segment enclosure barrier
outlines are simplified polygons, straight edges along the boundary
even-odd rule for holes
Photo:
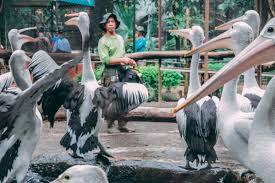
[[[133,59],[137,61],[140,60],[146,60],[157,59],[160,61],[157,61],[159,67],[158,74],[160,77],[161,75],[161,71],[163,70],[178,71],[183,72],[187,75],[190,71],[190,69],[182,68],[184,69],[170,68],[163,68],[161,67],[162,61],[162,59],[175,59],[184,58],[184,54],[188,52],[188,50],[183,50],[185,51],[158,51],[142,52],[126,54],[126,56]],[[79,53],[49,53],[50,56],[55,60],[57,64],[61,64],[75,57]],[[220,59],[234,57],[234,53],[231,51],[221,51],[219,52],[208,52],[208,57],[211,58],[219,60]],[[0,50],[0,58],[2,58],[6,60],[8,60],[11,54],[11,50]],[[91,54],[91,58],[92,62],[97,63],[101,63],[101,62],[98,55],[96,54]],[[212,74],[216,73],[216,71],[211,71],[205,70],[203,71],[201,70],[198,72],[203,73],[207,71],[207,73]],[[183,90],[187,92],[186,87],[188,87],[188,77],[185,77],[185,89]],[[162,91],[161,86],[159,91],[158,89],[158,96],[162,96],[161,95]],[[261,78],[262,74],[260,71],[258,74],[258,78]],[[33,53],[27,52],[27,55],[31,57]],[[274,76],[271,74],[263,74],[263,76]],[[161,80],[158,80],[158,85],[162,86]],[[203,58],[205,53],[201,53],[201,58]],[[191,59],[191,55],[190,57],[185,57],[185,59]],[[161,102],[161,98],[159,97],[159,102]]]

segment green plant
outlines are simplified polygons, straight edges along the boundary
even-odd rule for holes
[[[178,100],[177,96],[170,93],[164,93],[166,94],[162,94],[162,100],[165,101],[177,101]]]
[[[218,8],[224,16],[225,16],[229,19],[230,19],[243,15],[245,11],[250,10],[248,9],[253,9],[254,4],[254,0],[226,0],[218,6]]]
[[[96,66],[95,73],[96,79],[99,80],[100,80],[104,69],[104,66],[102,65],[98,65],[100,66]]]
[[[150,100],[157,100],[158,94],[158,66],[153,65],[149,65],[145,67],[141,67],[140,70],[142,74],[142,78],[145,84],[149,91],[150,95]],[[179,86],[183,78],[184,77],[180,74],[182,73],[171,71],[162,71],[162,85],[165,89],[166,87],[169,92],[172,87],[176,87]],[[169,97],[172,98],[174,97]]]
[[[170,91],[171,88],[174,87],[179,86],[181,82],[183,77],[179,72],[171,71],[163,71],[162,74],[162,85]]]

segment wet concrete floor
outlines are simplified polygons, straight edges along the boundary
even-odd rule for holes
[[[132,121],[128,123],[129,128],[133,128],[137,131],[133,133],[122,133],[108,134],[106,130],[106,124],[103,124],[100,134],[100,138],[103,143],[113,155],[115,157],[112,161],[133,160],[147,160],[171,163],[184,166],[185,162],[184,152],[186,147],[187,146],[181,143],[176,123],[154,122]],[[49,156],[54,155],[62,155],[67,156],[67,153],[64,148],[59,145],[59,142],[66,130],[66,122],[62,121],[56,123],[54,128],[50,130],[48,122],[44,121],[43,132],[40,138],[40,141],[33,155],[33,159],[37,159],[41,156],[45,155]],[[219,159],[212,167],[229,168],[235,171],[241,172],[244,171],[244,167],[234,160],[222,143],[220,138],[215,148]],[[93,153],[90,153],[86,156],[89,156]]]

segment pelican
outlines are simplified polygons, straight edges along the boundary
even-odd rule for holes
[[[82,79],[81,84],[71,82],[68,77],[56,83],[56,85],[45,93],[42,100],[43,111],[49,111],[51,121],[52,125],[54,121],[54,114],[62,104],[67,110],[67,117],[68,127],[66,134],[61,138],[60,144],[67,149],[66,150],[70,149],[74,152],[70,156],[77,158],[83,158],[84,154],[98,147],[100,148],[100,153],[110,156],[105,147],[101,143],[98,138],[98,134],[102,121],[102,110],[97,108],[92,101],[95,89],[99,87],[92,69],[91,64],[89,48],[89,18],[86,12],[80,12],[78,17],[74,17],[66,22],[64,23],[67,25],[77,25],[79,28],[82,36],[83,64]],[[33,62],[31,65],[35,77],[40,77],[49,72],[58,66],[52,59],[48,59],[48,61],[43,63],[41,62]],[[60,97],[58,104],[54,106],[54,111],[51,110],[51,103]],[[45,57],[45,53],[40,55],[40,57]]]
[[[237,84],[239,77],[237,77],[225,84],[224,87],[218,109],[218,114],[217,112],[219,130],[222,138],[225,145],[229,150],[234,158],[236,159],[248,168],[250,168],[248,158],[246,155],[248,152],[248,139],[249,129],[253,119],[255,113],[246,113],[241,111],[237,98]],[[253,32],[250,26],[243,22],[234,23],[231,29],[206,43],[202,45],[193,51],[190,51],[195,53],[223,47],[232,48],[235,54],[238,55],[253,39]]]
[[[6,72],[8,73],[5,73],[1,75],[0,76],[0,93],[6,90],[10,87],[14,80],[11,72]]]
[[[108,183],[108,181],[106,173],[100,168],[96,166],[88,165],[76,165],[72,167],[71,167],[68,169],[63,173],[55,180],[50,183]]]
[[[260,177],[264,180],[265,183],[271,183],[275,182],[274,172],[275,168],[275,163],[274,156],[275,152],[274,147],[275,141],[274,128],[275,116],[274,118],[275,110],[275,98],[274,94],[275,86],[275,79],[273,78],[270,82],[262,99],[259,104],[258,108],[256,109],[254,118],[250,128],[248,142],[248,154],[242,157],[249,159],[251,169]],[[257,39],[256,39],[243,50],[222,69],[209,80],[191,97],[181,106],[177,109],[175,111],[189,104],[198,100],[202,97],[214,91],[222,85],[246,70],[253,66],[266,63],[274,60],[275,54],[275,18],[272,18],[265,26]]]
[[[11,47],[12,51],[19,50],[22,48],[23,44],[27,43],[28,42],[36,42],[36,39],[33,38],[29,36],[22,34],[25,30],[26,31],[36,29],[36,27],[28,27],[30,28],[16,29],[11,29],[8,33],[8,37]]]
[[[242,95],[248,98],[251,102],[252,108],[256,110],[257,106],[265,91],[266,90],[261,89],[258,84],[255,77],[255,68],[253,67],[245,72],[244,73],[244,84],[242,92]],[[260,17],[256,10],[247,10],[244,15],[228,22],[219,26],[214,29],[219,30],[226,30],[231,28],[234,23],[239,22],[244,22],[251,26],[252,29],[254,34],[254,39],[258,37],[259,33],[260,21]]]
[[[22,90],[7,90],[0,93],[0,122],[1,120],[0,130],[0,183],[10,183],[14,177],[18,183],[22,183],[24,179],[28,169],[33,152],[40,136],[42,124],[42,118],[36,107],[36,103],[42,93],[51,86],[61,77],[66,73],[68,69],[77,64],[80,60],[79,58],[75,59],[59,68],[34,84],[32,85],[30,74],[27,69],[27,65],[30,61],[30,58],[26,56],[25,52],[21,50],[15,50],[11,56],[9,62],[12,74],[17,85]]]
[[[63,137],[60,142],[62,146],[73,151],[72,157],[83,158],[84,154],[98,147],[100,148],[100,154],[111,156],[99,140],[98,135],[103,119],[102,116],[106,118],[115,118],[122,113],[133,109],[135,104],[140,104],[145,101],[148,97],[147,89],[143,86],[131,83],[118,83],[109,87],[100,87],[96,79],[91,63],[89,48],[89,16],[84,11],[79,13],[74,13],[66,16],[73,17],[64,23],[67,25],[71,25],[78,26],[82,36],[83,64],[82,77],[81,84],[73,84],[68,88],[68,92],[64,99],[64,107],[68,109],[67,116],[68,128],[67,132]],[[58,66],[53,61],[45,63],[37,62],[32,63],[32,68],[38,68],[33,71],[38,78]],[[63,81],[59,81],[52,90],[57,90],[61,82],[67,85]],[[139,89],[142,87],[143,91]],[[41,57],[45,57],[42,54]]]
[[[214,145],[216,144],[218,136],[216,121],[217,117],[216,112],[217,107],[216,106],[219,102],[217,97],[211,98],[208,95],[200,100],[184,109],[180,111],[176,114],[176,119],[178,126],[179,131],[183,142],[187,144],[187,148],[185,152],[186,160],[187,162],[185,168],[188,169],[195,169],[190,166],[190,162],[196,161],[198,165],[199,161],[201,164],[205,161],[207,161],[207,168],[211,168],[211,163],[217,161],[217,155],[214,149]],[[204,34],[202,28],[199,26],[193,26],[191,29],[175,30],[168,31],[176,35],[179,35],[185,38],[190,40],[193,46],[196,47],[202,44],[204,39]],[[197,53],[192,56],[191,69],[189,85],[187,97],[189,97],[197,90],[201,87],[198,70],[199,59],[200,57],[199,53]],[[183,98],[178,101],[178,106],[184,103],[185,99]]]

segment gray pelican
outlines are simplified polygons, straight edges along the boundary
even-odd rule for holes
[[[108,183],[108,181],[106,173],[100,168],[96,166],[88,165],[76,165],[72,167],[71,167],[68,169],[63,173],[55,180],[50,183]]]
[[[243,131],[248,132],[254,116],[254,113],[246,113],[241,111],[240,108],[237,97],[237,84],[239,77],[237,77],[225,84],[223,90],[217,113],[219,130],[222,138],[225,145],[229,150],[234,158],[236,159],[248,168],[249,168],[248,157],[246,156],[248,152],[248,134],[243,135]],[[236,56],[253,40],[253,32],[250,26],[243,22],[234,23],[231,29],[197,48],[191,52],[195,52],[208,51],[212,49],[215,49],[224,47],[233,49]]]
[[[255,110],[259,102],[265,91],[266,90],[261,89],[258,84],[255,77],[255,68],[253,67],[248,70],[244,72],[244,84],[242,92],[242,95],[246,97],[250,100],[252,107],[253,110]],[[260,17],[258,13],[254,10],[247,10],[244,15],[228,22],[219,26],[214,29],[219,30],[226,30],[231,28],[234,23],[239,22],[244,22],[251,26],[252,29],[254,33],[254,39],[258,37],[259,33],[260,21]]]
[[[0,93],[0,133],[0,182],[2,183],[11,182],[14,177],[18,183],[22,183],[27,172],[33,152],[40,136],[42,124],[42,118],[36,107],[36,103],[42,93],[51,86],[68,71],[68,69],[77,64],[80,60],[80,58],[75,59],[64,65],[43,78],[33,85],[32,84],[30,74],[27,69],[30,58],[26,56],[25,52],[21,50],[16,50],[11,56],[9,62],[12,74],[17,85],[22,90],[7,90]]]
[[[14,80],[11,72],[6,72],[8,73],[5,73],[1,75],[0,76],[0,93],[3,91],[8,89],[11,85]]]
[[[187,162],[185,168],[188,169],[194,169],[190,166],[190,162],[196,161],[198,165],[199,161],[201,164],[205,161],[207,161],[207,168],[211,168],[211,163],[217,161],[217,156],[214,147],[217,141],[218,135],[217,127],[216,122],[217,117],[216,113],[217,107],[219,100],[217,97],[211,98],[207,96],[193,104],[180,111],[176,115],[176,119],[178,126],[179,131],[183,142],[187,143],[187,148],[185,152],[186,160]],[[169,32],[183,37],[190,40],[194,48],[195,47],[199,46],[203,43],[204,37],[203,29],[199,26],[194,26],[190,29],[176,30],[170,30]],[[200,55],[201,54],[197,53],[192,56],[190,78],[188,92],[187,97],[189,97],[201,87],[199,77],[198,68]],[[177,105],[179,106],[186,100],[183,98],[179,100]]]
[[[243,130],[242,129],[244,136],[249,136],[248,143],[248,154],[247,154],[241,158],[247,157],[249,158],[250,166],[253,171],[267,183],[275,183],[275,176],[274,178],[275,163],[274,156],[275,152],[274,147],[275,141],[274,128],[275,116],[274,118],[275,110],[275,97],[274,93],[275,87],[274,77],[267,86],[266,91],[255,112],[255,115],[249,131]],[[253,66],[266,63],[274,60],[275,54],[275,18],[272,18],[265,26],[257,39],[256,39],[243,50],[222,69],[209,80],[191,97],[179,108],[184,107],[189,104],[196,101],[214,91],[222,85],[246,70],[250,69]]]

